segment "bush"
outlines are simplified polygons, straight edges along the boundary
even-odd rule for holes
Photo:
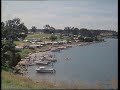
[[[22,59],[23,58],[27,56],[27,55],[33,51],[34,50],[28,49],[22,49],[21,53],[20,51],[19,53]]]
[[[18,63],[21,59],[21,57],[19,53],[15,53],[15,59],[13,61],[12,66],[14,66],[18,64]]]
[[[54,35],[53,35],[49,38],[53,41],[54,41],[58,38]]]
[[[9,71],[9,67],[5,66],[2,66],[2,69],[6,71]]]
[[[2,61],[0,62],[2,62],[2,66],[10,68],[14,67],[16,64],[17,66],[17,64],[21,59],[21,57],[19,53],[17,52],[16,52],[14,43],[13,43],[10,41],[4,41],[3,43],[2,41],[2,45],[1,52],[2,52],[1,57]],[[7,69],[5,68],[4,68],[5,70]]]

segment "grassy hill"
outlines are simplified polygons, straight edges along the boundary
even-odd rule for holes
[[[1,85],[2,89],[40,89],[51,88],[55,88],[54,84],[50,82],[46,81],[42,81],[38,83],[33,82],[33,81],[28,78],[24,76],[18,75],[16,75],[12,73],[2,70],[1,77]]]
[[[96,85],[91,87],[89,87],[89,86],[82,83],[78,83],[77,81],[77,83],[73,82],[69,83],[63,81],[58,84],[55,85],[55,84],[47,80],[43,80],[39,82],[34,82],[30,79],[27,77],[20,75],[16,75],[7,71],[2,70],[1,75],[1,87],[3,90],[6,89],[91,89],[89,88],[98,89],[105,89],[105,87],[103,87],[100,83],[96,83]],[[115,89],[117,89],[118,85],[117,87],[117,81],[114,79],[113,78],[111,85],[112,83],[112,88]]]

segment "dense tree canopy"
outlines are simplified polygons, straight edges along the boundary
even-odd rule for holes
[[[2,40],[1,54],[1,58],[2,66],[12,67],[16,65],[20,60],[21,58],[19,54],[18,55],[18,51],[17,53],[15,49],[15,44],[10,41],[6,40],[4,40],[3,42]]]
[[[94,35],[90,32],[91,31],[86,29],[86,28],[81,28],[80,30],[80,34],[83,36],[88,37],[92,37]]]
[[[74,35],[78,35],[79,33],[79,29],[75,27],[66,27],[65,26],[64,31],[66,34],[70,34],[70,33]]]
[[[8,40],[14,40],[12,41],[17,40],[19,39],[17,38],[21,38],[24,39],[25,37],[28,32],[28,30],[26,26],[25,27],[24,23],[21,23],[19,18],[14,18],[13,20],[9,20],[4,23],[5,22],[0,23],[2,24],[2,38],[6,38]],[[25,36],[24,36],[20,34],[24,34]]]

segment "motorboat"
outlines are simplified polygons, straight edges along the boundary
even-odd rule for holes
[[[38,65],[48,65],[52,62],[50,61],[36,61],[34,62]]]
[[[48,68],[42,66],[40,67],[39,67],[35,70],[39,73],[55,73],[56,72],[54,68]]]

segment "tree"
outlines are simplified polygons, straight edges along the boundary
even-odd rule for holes
[[[71,27],[65,27],[64,30],[71,30]]]
[[[72,31],[73,29],[72,33],[75,35],[78,35],[79,33],[79,29],[78,28],[74,28],[73,26]]]
[[[27,30],[28,32],[26,25],[25,27],[24,23],[20,23],[20,19],[18,18],[14,18],[16,19],[6,21],[5,23],[3,22],[1,22],[1,26],[2,30],[1,29],[2,33],[2,37],[1,50],[1,58],[2,66],[11,68],[17,64],[21,59],[21,58],[20,54],[16,51],[15,46],[14,42],[13,44],[14,40],[15,40],[19,38],[23,38],[23,36],[21,36],[22,33],[27,34]]]
[[[28,30],[27,27],[24,25],[25,24],[20,22],[20,19],[19,18],[14,18],[13,20],[9,20],[7,21],[3,24],[3,22],[2,22],[2,26],[3,28],[2,28],[2,37],[7,39],[7,40],[11,40],[14,41],[14,40],[17,40],[18,38],[24,38],[24,37],[20,36],[21,33],[27,34]],[[4,26],[4,27],[3,27]]]
[[[31,31],[34,32],[36,32],[37,28],[38,27],[33,26],[32,27]]]
[[[18,27],[21,34],[22,32],[26,34],[28,33],[28,29],[27,28],[24,24],[25,23],[21,23]]]
[[[2,40],[2,44],[1,47],[2,45],[1,50],[1,60],[2,66],[11,68],[15,66],[16,64],[17,66],[17,64],[21,59],[21,58],[20,54],[16,51],[15,46],[15,44],[8,40],[4,40],[3,42]]]
[[[44,33],[50,33],[48,34],[55,33],[55,28],[47,24],[48,25],[43,26],[44,28]]]
[[[49,29],[50,27],[47,23],[44,27],[43,25],[44,31],[43,32],[45,33],[49,33],[51,31]]]
[[[91,30],[87,30],[86,28],[81,28],[80,30],[80,34],[83,36],[89,37],[93,37],[93,34],[89,31]]]
[[[2,65],[9,65],[10,64],[10,60],[11,62],[13,57],[12,55],[12,51],[13,52],[15,48],[14,44],[11,43],[13,42],[7,41],[2,41],[2,45],[1,52],[2,52],[1,57],[2,61]]]
[[[51,26],[49,29],[50,33],[55,33],[55,28]]]
[[[44,29],[49,29],[50,27],[50,25],[46,24],[44,27],[43,25]]]
[[[71,33],[71,27],[66,27],[64,28],[64,32],[67,36],[68,35]]]
[[[5,29],[5,25],[4,22],[1,22],[1,31],[2,35],[1,33],[2,39],[5,38],[6,34],[5,31],[6,33]]]

